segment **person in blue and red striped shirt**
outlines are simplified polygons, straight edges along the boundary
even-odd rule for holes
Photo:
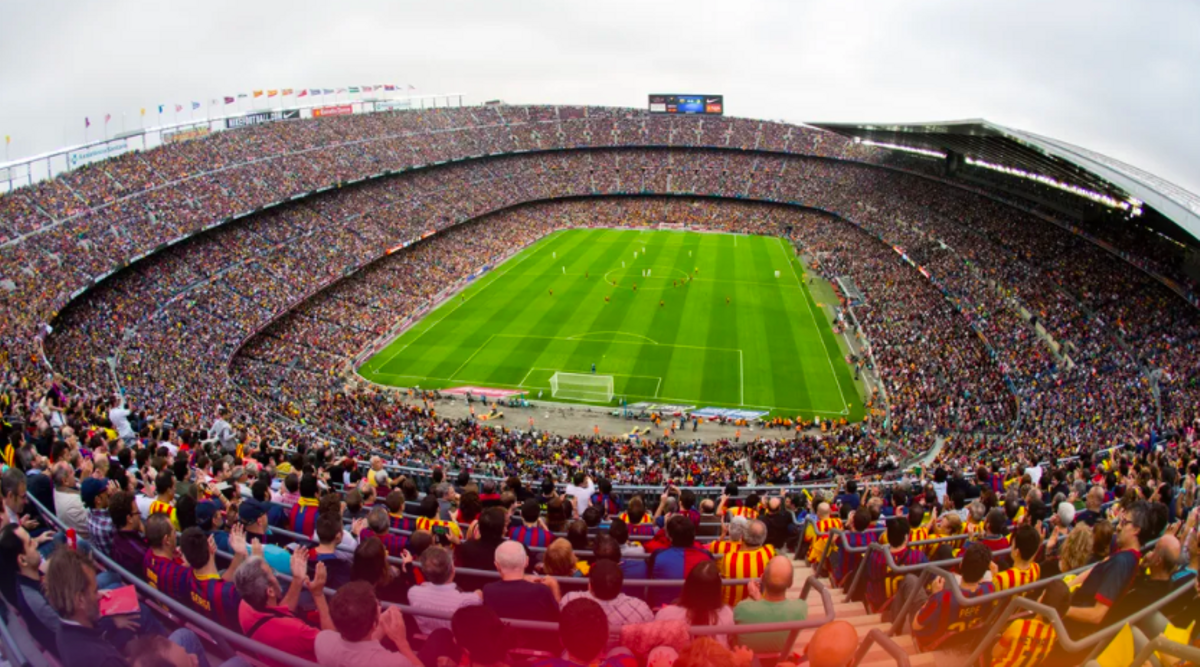
[[[943,589],[945,582],[939,577],[934,581],[932,594],[913,620],[913,637],[918,647],[923,651],[934,650],[952,636],[959,635],[957,641],[968,641],[963,638],[977,639],[961,634],[977,628],[990,616],[994,602],[977,605],[960,605],[951,591]],[[980,543],[969,543],[965,549],[961,567],[962,580],[959,586],[963,596],[969,599],[983,596],[996,592],[992,582],[981,582],[982,578],[989,572],[992,561],[992,552]]]
[[[390,556],[399,558],[406,549],[408,538],[404,536],[390,532],[389,512],[382,507],[374,507],[367,516],[367,528],[362,531],[360,538],[364,540],[374,537],[380,539]]]
[[[871,613],[880,613],[895,594],[905,575],[894,573],[888,566],[884,551],[876,551],[869,554],[865,596]],[[910,528],[907,518],[901,517],[888,521],[886,531],[890,552],[896,565],[901,567],[925,563],[929,560],[921,550],[908,548]]]
[[[875,532],[867,532],[872,526],[871,511],[864,506],[856,510],[851,519],[852,530],[845,532],[846,543],[853,548],[862,548],[878,540]],[[864,555],[862,552],[844,552],[840,549],[830,557],[835,561],[833,570],[835,581],[840,582],[856,571]]]
[[[217,547],[213,538],[196,527],[191,527],[182,532],[179,547],[185,559],[191,567],[190,590],[190,603],[196,611],[232,630],[241,632],[238,611],[241,600],[232,581],[237,570],[248,555],[244,530],[240,525],[236,525],[230,531],[229,544],[234,557],[223,575],[217,570],[216,563]]]
[[[671,547],[653,553],[647,563],[647,568],[650,578],[657,579],[684,580],[689,572],[699,563],[713,560],[712,553],[695,545],[695,527],[687,517],[680,515],[674,515],[667,522],[666,532],[670,535]],[[673,602],[680,594],[683,587],[661,587],[651,589],[651,606],[655,608]]]
[[[403,492],[399,490],[392,490],[385,499],[385,503],[392,528],[398,530],[411,531],[415,529],[415,520],[404,516],[405,498]]]
[[[530,498],[523,502],[521,508],[522,525],[515,526],[510,529],[508,537],[513,540],[519,542],[527,547],[547,547],[553,541],[553,537],[549,530],[545,527],[540,517],[540,507],[536,499]]]
[[[300,495],[291,511],[289,523],[289,530],[307,537],[314,535],[318,512],[319,500],[317,496],[318,492],[318,483],[316,477],[309,475],[305,475],[300,480],[299,489]]]
[[[149,546],[144,558],[145,576],[148,582],[163,593],[175,599],[186,600],[190,598],[190,568],[176,556],[176,533],[168,514],[153,514],[146,520],[145,527],[146,538]]]
[[[622,504],[619,498],[612,493],[612,482],[608,480],[601,480],[599,483],[599,491],[591,496],[590,501],[591,506],[596,506],[601,509],[603,518],[606,519],[619,514],[622,510]]]

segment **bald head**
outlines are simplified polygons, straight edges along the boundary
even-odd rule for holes
[[[766,540],[767,530],[765,523],[759,520],[751,520],[745,532],[743,539],[744,544],[748,547],[755,548],[763,546]]]
[[[764,594],[768,599],[781,600],[785,598],[787,592],[792,586],[794,582],[794,568],[792,562],[786,555],[775,555],[768,563],[763,575]]]
[[[854,626],[843,620],[838,620],[819,627],[813,635],[805,650],[810,667],[844,667],[854,655],[858,645],[858,636]]]
[[[1178,567],[1181,559],[1181,544],[1176,536],[1167,534],[1161,537],[1157,543],[1153,552],[1154,556],[1152,565],[1161,573],[1168,575]]]
[[[496,567],[503,577],[518,576],[523,576],[528,562],[528,558],[524,547],[520,542],[510,541],[504,541],[496,548],[494,560]]]
[[[825,519],[829,518],[831,512],[830,505],[825,502],[821,502],[817,507],[817,514],[819,519]]]

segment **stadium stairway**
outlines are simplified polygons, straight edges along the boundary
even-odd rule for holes
[[[847,621],[856,628],[861,642],[873,627],[886,633],[891,624],[883,621],[880,614],[869,614],[861,602],[845,602],[846,594],[841,588],[836,588],[827,580],[823,578],[835,600],[835,619]],[[900,635],[891,638],[908,654],[912,667],[931,667],[938,664],[949,665],[948,654],[937,651],[925,653],[918,652],[911,635]],[[873,646],[858,665],[862,667],[895,667],[896,661],[879,647]],[[788,592],[798,597],[808,577],[816,574],[807,562],[792,560],[795,571],[793,587]],[[798,634],[794,648],[795,652],[802,652],[816,629],[807,629]],[[820,609],[821,597],[813,590],[807,599],[811,609]]]

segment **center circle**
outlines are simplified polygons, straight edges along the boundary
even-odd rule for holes
[[[638,290],[659,290],[682,286],[687,283],[689,277],[686,271],[673,266],[659,265],[634,265],[629,267],[612,269],[604,274],[604,279],[610,286],[627,289],[632,289],[635,284]],[[649,271],[649,275],[644,275],[645,271]]]

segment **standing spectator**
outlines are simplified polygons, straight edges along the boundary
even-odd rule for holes
[[[808,604],[802,599],[787,599],[786,595],[794,581],[794,566],[786,556],[777,555],[770,560],[763,574],[761,590],[758,582],[748,583],[748,597],[740,602],[734,609],[734,621],[739,625],[746,625],[781,622],[801,621],[807,618]],[[738,635],[738,643],[758,653],[782,652],[786,649],[785,645],[789,632],[783,631],[771,633],[758,633]]]
[[[88,526],[89,540],[92,547],[107,555],[111,554],[115,530],[113,523],[108,511],[110,495],[118,489],[114,481],[106,483],[102,480],[88,477],[81,485],[80,495],[84,504],[88,509]]]
[[[686,577],[679,599],[673,604],[665,606],[655,615],[655,621],[686,621],[689,626],[730,625],[734,623],[734,614],[732,609],[723,602],[721,577],[716,564],[708,560],[696,565]],[[728,639],[726,635],[717,635],[712,638],[728,649]]]
[[[695,547],[695,527],[688,518],[677,514],[668,520],[666,529],[671,541],[672,547],[655,552],[648,561],[647,568],[650,578],[662,580],[684,580],[697,565],[704,563],[711,563],[713,559],[711,552]],[[656,607],[671,602],[681,594],[681,587],[659,587],[651,589],[650,604]]]
[[[600,507],[604,521],[621,512],[622,506],[619,498],[613,494],[612,487],[612,481],[605,479],[598,483],[598,491],[591,496],[590,501],[590,505]]]
[[[132,411],[126,398],[122,396],[114,396],[110,401],[108,416],[110,422],[117,435],[126,445],[131,446],[136,442],[137,438],[129,419]]]
[[[56,464],[53,471],[55,515],[66,529],[74,529],[79,539],[88,540],[90,534],[88,528],[88,512],[83,502],[74,469],[67,463],[61,462]]]
[[[750,522],[743,540],[742,548],[733,553],[726,555],[721,561],[721,574],[724,579],[758,579],[765,570],[770,559],[776,555],[773,547],[764,544],[767,536],[767,526],[761,521],[756,519]],[[723,596],[727,605],[734,608],[747,594],[747,584],[739,584],[724,587]]]
[[[421,661],[408,645],[403,616],[398,608],[390,607],[382,613],[372,585],[361,581],[347,584],[339,589],[329,604],[329,614],[337,631],[325,629],[318,633],[314,643],[314,650],[318,663],[326,667],[362,667],[366,665],[385,667],[422,667]],[[379,641],[386,637],[397,647],[398,653],[385,649]]]
[[[580,518],[590,505],[591,497],[596,488],[595,484],[591,478],[581,471],[577,471],[573,477],[572,483],[567,484],[565,490],[566,495],[570,496],[574,499],[575,515]]]
[[[242,600],[239,609],[239,620],[243,633],[250,638],[282,651],[310,661],[316,661],[314,644],[319,631],[295,615],[302,591],[307,587],[313,598],[320,620],[320,630],[334,630],[324,592],[326,580],[324,564],[318,564],[315,577],[311,580],[307,577],[308,550],[302,546],[292,555],[291,568],[292,581],[285,596],[271,568],[262,558],[255,556],[245,561],[235,574],[235,587]]]
[[[858,492],[857,482],[853,479],[845,483],[844,492],[835,497],[834,504],[840,507],[844,505],[848,506],[853,510],[857,510],[861,502],[861,498]]]
[[[454,582],[455,570],[450,551],[439,546],[431,546],[420,556],[421,569],[425,582],[409,590],[409,604],[422,609],[452,613],[462,607],[482,604],[482,593],[462,593]],[[420,632],[428,636],[440,628],[450,628],[450,620],[417,616],[416,621]]]
[[[784,509],[784,499],[780,497],[770,497],[765,502],[765,511],[760,517],[767,529],[766,543],[777,551],[782,550],[788,542],[793,519],[790,513]]]
[[[573,592],[563,595],[561,603],[565,617],[565,607],[574,600],[583,599],[592,600],[599,604],[607,620],[608,638],[606,649],[616,648],[620,641],[621,628],[627,625],[650,622],[654,617],[648,606],[643,600],[621,593],[624,577],[620,567],[615,561],[598,559],[588,573],[588,590],[584,592]]]
[[[222,406],[217,409],[217,416],[209,432],[209,437],[217,442],[225,454],[231,455],[236,453],[238,441],[238,437],[228,420],[230,418],[228,408]]]
[[[563,605],[559,628],[559,637],[566,654],[564,658],[552,658],[536,662],[534,667],[636,667],[639,663],[627,649],[621,649],[607,653],[610,634],[605,631],[605,612],[595,600],[580,597]]]

